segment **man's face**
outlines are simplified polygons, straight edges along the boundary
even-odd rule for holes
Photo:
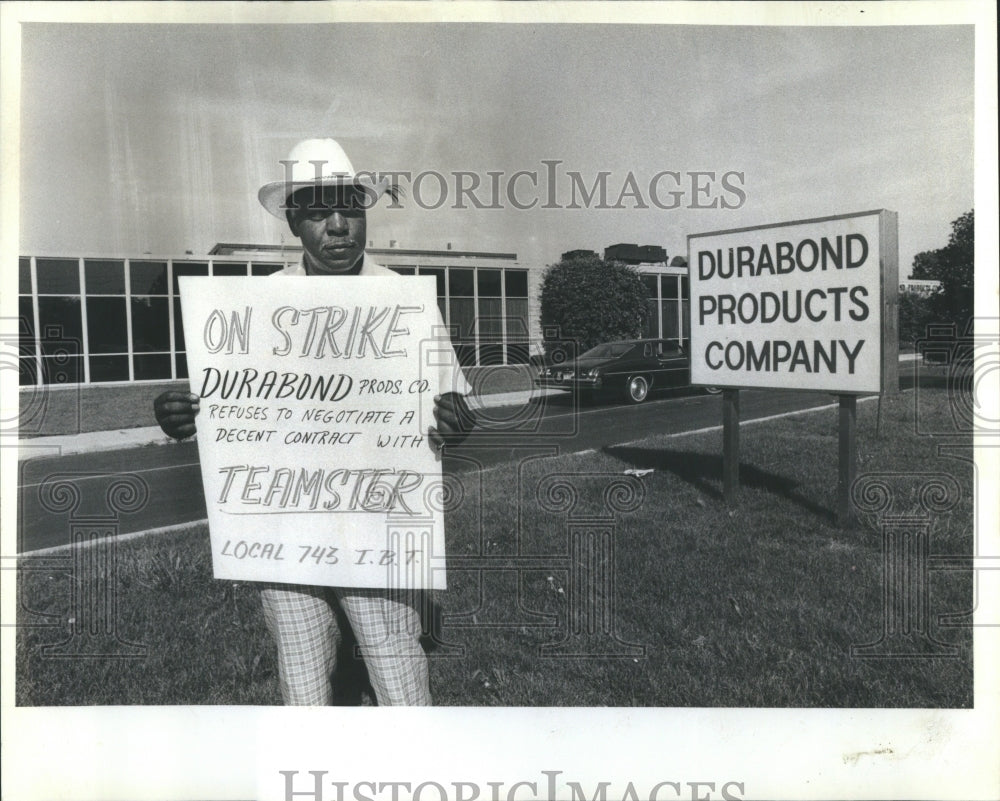
[[[333,275],[347,273],[356,267],[363,255],[366,239],[366,219],[363,198],[351,187],[325,187],[318,191],[311,188],[297,191],[292,197],[288,214],[288,221],[293,234],[301,240],[306,256],[308,273]]]

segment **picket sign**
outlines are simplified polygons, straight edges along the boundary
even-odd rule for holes
[[[443,510],[449,491],[425,432],[433,422],[433,399],[457,369],[451,344],[441,328],[433,277],[181,277],[180,288],[191,391],[201,396],[197,435],[211,539],[214,573],[217,578],[332,586],[438,590],[446,585]]]

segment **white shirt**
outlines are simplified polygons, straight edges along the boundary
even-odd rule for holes
[[[383,276],[399,276],[397,273],[381,265],[376,263],[365,255],[363,254],[360,275]],[[308,273],[305,267],[305,255],[302,260],[297,264],[289,264],[276,274],[285,275],[297,275],[306,276]]]

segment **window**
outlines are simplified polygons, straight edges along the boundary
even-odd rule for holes
[[[471,298],[458,298],[452,297],[450,301],[450,324],[457,332],[459,338],[464,338],[474,339],[475,333],[475,300]]]
[[[171,366],[169,353],[161,354],[137,354],[133,356],[133,362],[134,380],[140,380],[170,379],[171,375]]]
[[[506,351],[508,364],[523,364],[528,362],[529,350],[529,336],[528,303],[527,298],[509,297],[506,300],[506,315],[505,319],[506,335]]]
[[[170,352],[169,332],[169,314],[168,299],[163,297],[137,296],[131,297],[132,331],[132,350],[136,352],[154,352],[159,351]]]
[[[179,298],[173,298],[174,308],[174,346],[176,351],[185,351],[185,344],[181,308],[181,304]]]
[[[504,271],[505,275],[505,286],[507,298],[528,298],[527,270],[511,270],[509,269]]]
[[[74,259],[59,259],[37,258],[36,263],[36,270],[39,294],[63,295],[80,295],[79,268],[78,261]]]
[[[125,381],[129,379],[129,360],[127,355],[115,355],[111,356],[91,356],[89,360],[91,382]]]
[[[65,384],[82,383],[84,379],[83,360],[81,356],[64,353],[42,357],[42,384]]]
[[[83,334],[80,297],[39,297],[38,302],[42,355],[52,355],[57,352],[62,353],[81,354]]]
[[[502,300],[498,297],[485,297],[479,296],[478,303],[479,358],[481,365],[503,364],[503,332],[504,322],[502,310]]]
[[[112,261],[98,260],[84,260],[86,295],[125,295],[124,261],[116,260]]]
[[[483,269],[479,269],[478,282],[479,297],[483,298],[487,297],[498,298],[502,297],[502,274],[500,270],[496,269]]]
[[[124,298],[110,297],[88,297],[87,306],[87,327],[89,352],[93,354],[98,353],[128,353],[127,331],[127,324]]]
[[[31,277],[29,273],[28,280],[29,295],[22,295],[17,299],[18,371],[18,383],[23,387],[38,383],[38,366],[35,362],[35,312],[31,299]],[[23,263],[28,259],[21,259]]]
[[[82,361],[83,345],[83,329],[80,293],[79,262],[75,259],[47,259],[37,258],[36,263],[36,277],[39,294],[38,301],[39,336],[42,360],[42,382],[48,384],[75,383],[83,382],[85,374]]]
[[[528,302],[527,298],[506,298],[506,334],[508,340],[516,339],[527,340],[529,331]]]
[[[656,347],[657,357],[661,359],[669,359],[678,357],[680,354],[680,346],[675,338],[670,340],[661,340],[656,343]]]
[[[31,295],[18,297],[19,363],[19,384],[23,386],[37,383],[37,374],[34,319]]]
[[[660,336],[673,338],[679,336],[680,332],[679,327],[679,305],[677,299],[671,298],[661,301],[663,330]]]
[[[36,356],[34,313],[31,291],[31,259],[21,257],[18,263],[19,272],[18,325],[19,384],[23,386],[38,383]]]
[[[476,366],[476,350],[474,344],[466,342],[455,342],[454,347],[459,364],[464,367],[469,367]]]
[[[454,268],[449,271],[450,294],[453,298],[457,296],[462,297],[474,297],[474,270],[466,268]]]
[[[20,257],[18,262],[19,380],[24,385],[186,378],[188,374],[180,294],[180,278],[187,276],[264,276],[285,269],[285,254],[276,254],[278,261],[242,261],[193,257],[180,259]],[[530,355],[528,273],[526,269],[477,265],[472,259],[453,262],[463,266],[397,264],[391,268],[400,275],[433,276],[440,314],[451,330],[456,351],[463,366],[527,363]]]
[[[31,286],[30,259],[21,257],[18,263],[19,273],[19,294],[26,295],[30,295],[32,291]]]
[[[168,295],[167,263],[160,261],[137,261],[133,260],[129,262],[130,284],[130,290],[133,295]]]
[[[213,262],[212,269],[213,276],[247,276],[247,263],[225,263]]]
[[[450,309],[449,322],[452,332],[453,342],[460,363],[464,366],[474,366],[477,361],[475,338],[475,318],[476,314],[475,299],[471,297],[457,297],[452,296],[449,303]]]
[[[481,341],[501,341],[503,337],[503,325],[502,300],[498,298],[489,298],[479,297],[478,302],[478,319],[479,337]]]
[[[39,383],[38,378],[36,360],[33,358],[21,358],[18,360],[19,364],[19,386],[33,386]]]
[[[604,358],[619,358],[627,354],[632,351],[638,350],[638,345],[623,343],[603,343],[592,348],[580,355],[583,357]]]
[[[18,300],[18,310],[19,318],[18,322],[19,334],[19,347],[22,355],[34,355],[35,350],[34,341],[35,335],[33,306],[31,297],[20,296]]]
[[[659,326],[658,301],[654,298],[648,298],[645,300],[647,313],[642,336],[644,338],[654,338],[660,336]]]

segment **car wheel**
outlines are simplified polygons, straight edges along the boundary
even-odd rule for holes
[[[649,383],[643,376],[635,376],[630,378],[626,387],[626,396],[629,401],[636,404],[641,403],[647,398],[649,391]]]
[[[721,393],[722,389],[718,387],[712,386],[704,387],[704,391],[708,394],[716,395]]]

